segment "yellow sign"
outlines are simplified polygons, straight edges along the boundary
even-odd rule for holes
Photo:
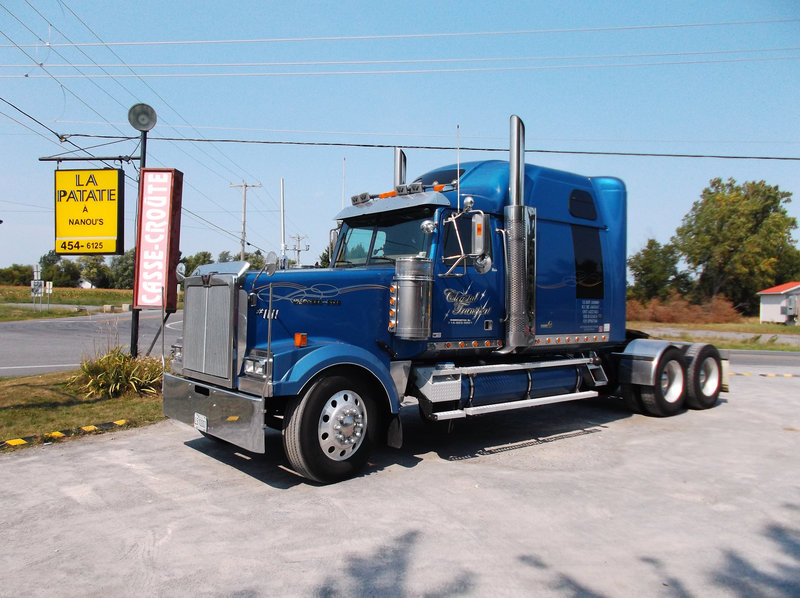
[[[124,246],[124,170],[104,169],[102,170],[55,170],[55,253],[60,254],[123,254]]]

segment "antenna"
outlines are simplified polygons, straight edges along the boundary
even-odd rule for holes
[[[344,209],[345,205],[345,179],[346,161],[346,157],[343,158],[342,175],[342,191],[341,208]]]
[[[457,199],[457,208],[459,212],[461,208],[460,199],[460,125],[457,124],[457,168],[456,173],[457,177],[456,181]]]
[[[285,227],[284,181],[282,177],[280,180],[280,206],[281,228],[281,244],[280,269],[286,269],[288,262],[286,256]]]

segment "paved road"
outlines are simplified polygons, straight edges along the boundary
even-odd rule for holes
[[[78,367],[82,359],[104,353],[118,345],[129,347],[131,335],[130,331],[131,313],[119,313],[115,314],[95,312],[88,315],[73,317],[0,323],[0,377],[11,377],[33,375],[48,372],[70,370]],[[139,339],[139,354],[144,355],[155,337],[163,319],[159,311],[141,311],[139,319],[140,332]],[[167,322],[166,334],[158,339],[153,349],[153,355],[161,355],[163,337],[167,354],[171,343],[181,335],[182,311],[171,315]]]
[[[403,449],[378,451],[364,476],[325,488],[305,482],[289,471],[277,432],[267,435],[267,456],[256,456],[204,438],[188,426],[172,422],[0,455],[0,492],[4,506],[0,520],[0,593],[7,596],[355,596],[665,596],[797,597],[800,593],[800,378],[732,377],[732,392],[714,409],[661,419],[628,414],[613,401],[587,401],[494,415],[462,422],[450,436],[435,435],[416,418],[413,407],[406,412],[406,443]]]
[[[118,345],[128,346],[130,342],[130,313],[114,314],[94,313],[90,315],[71,318],[0,323],[0,377],[27,376],[46,372],[67,370],[77,368],[82,358],[104,352],[109,348]],[[800,353],[760,351],[731,351],[731,370],[735,373],[774,373],[779,375],[794,367],[800,367]],[[161,321],[160,312],[144,311],[140,315],[140,335],[139,344],[140,354],[144,354],[152,343]],[[182,334],[182,310],[169,317],[164,343],[168,354],[170,345]],[[153,349],[154,356],[160,354],[162,345],[160,337]]]

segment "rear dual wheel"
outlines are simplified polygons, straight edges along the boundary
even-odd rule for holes
[[[686,358],[689,363],[687,370],[687,393],[686,404],[693,409],[707,409],[713,407],[718,399],[722,384],[722,369],[719,351],[713,345],[697,343],[690,346],[686,353]]]
[[[643,409],[649,415],[660,417],[665,417],[675,415],[683,410],[686,397],[686,368],[683,356],[677,348],[669,347],[662,353],[656,365],[654,386],[638,386]]]

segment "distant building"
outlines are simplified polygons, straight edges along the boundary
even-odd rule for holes
[[[760,322],[785,323],[797,323],[798,308],[800,310],[800,281],[796,281],[787,283],[763,290],[757,293],[760,297]]]

